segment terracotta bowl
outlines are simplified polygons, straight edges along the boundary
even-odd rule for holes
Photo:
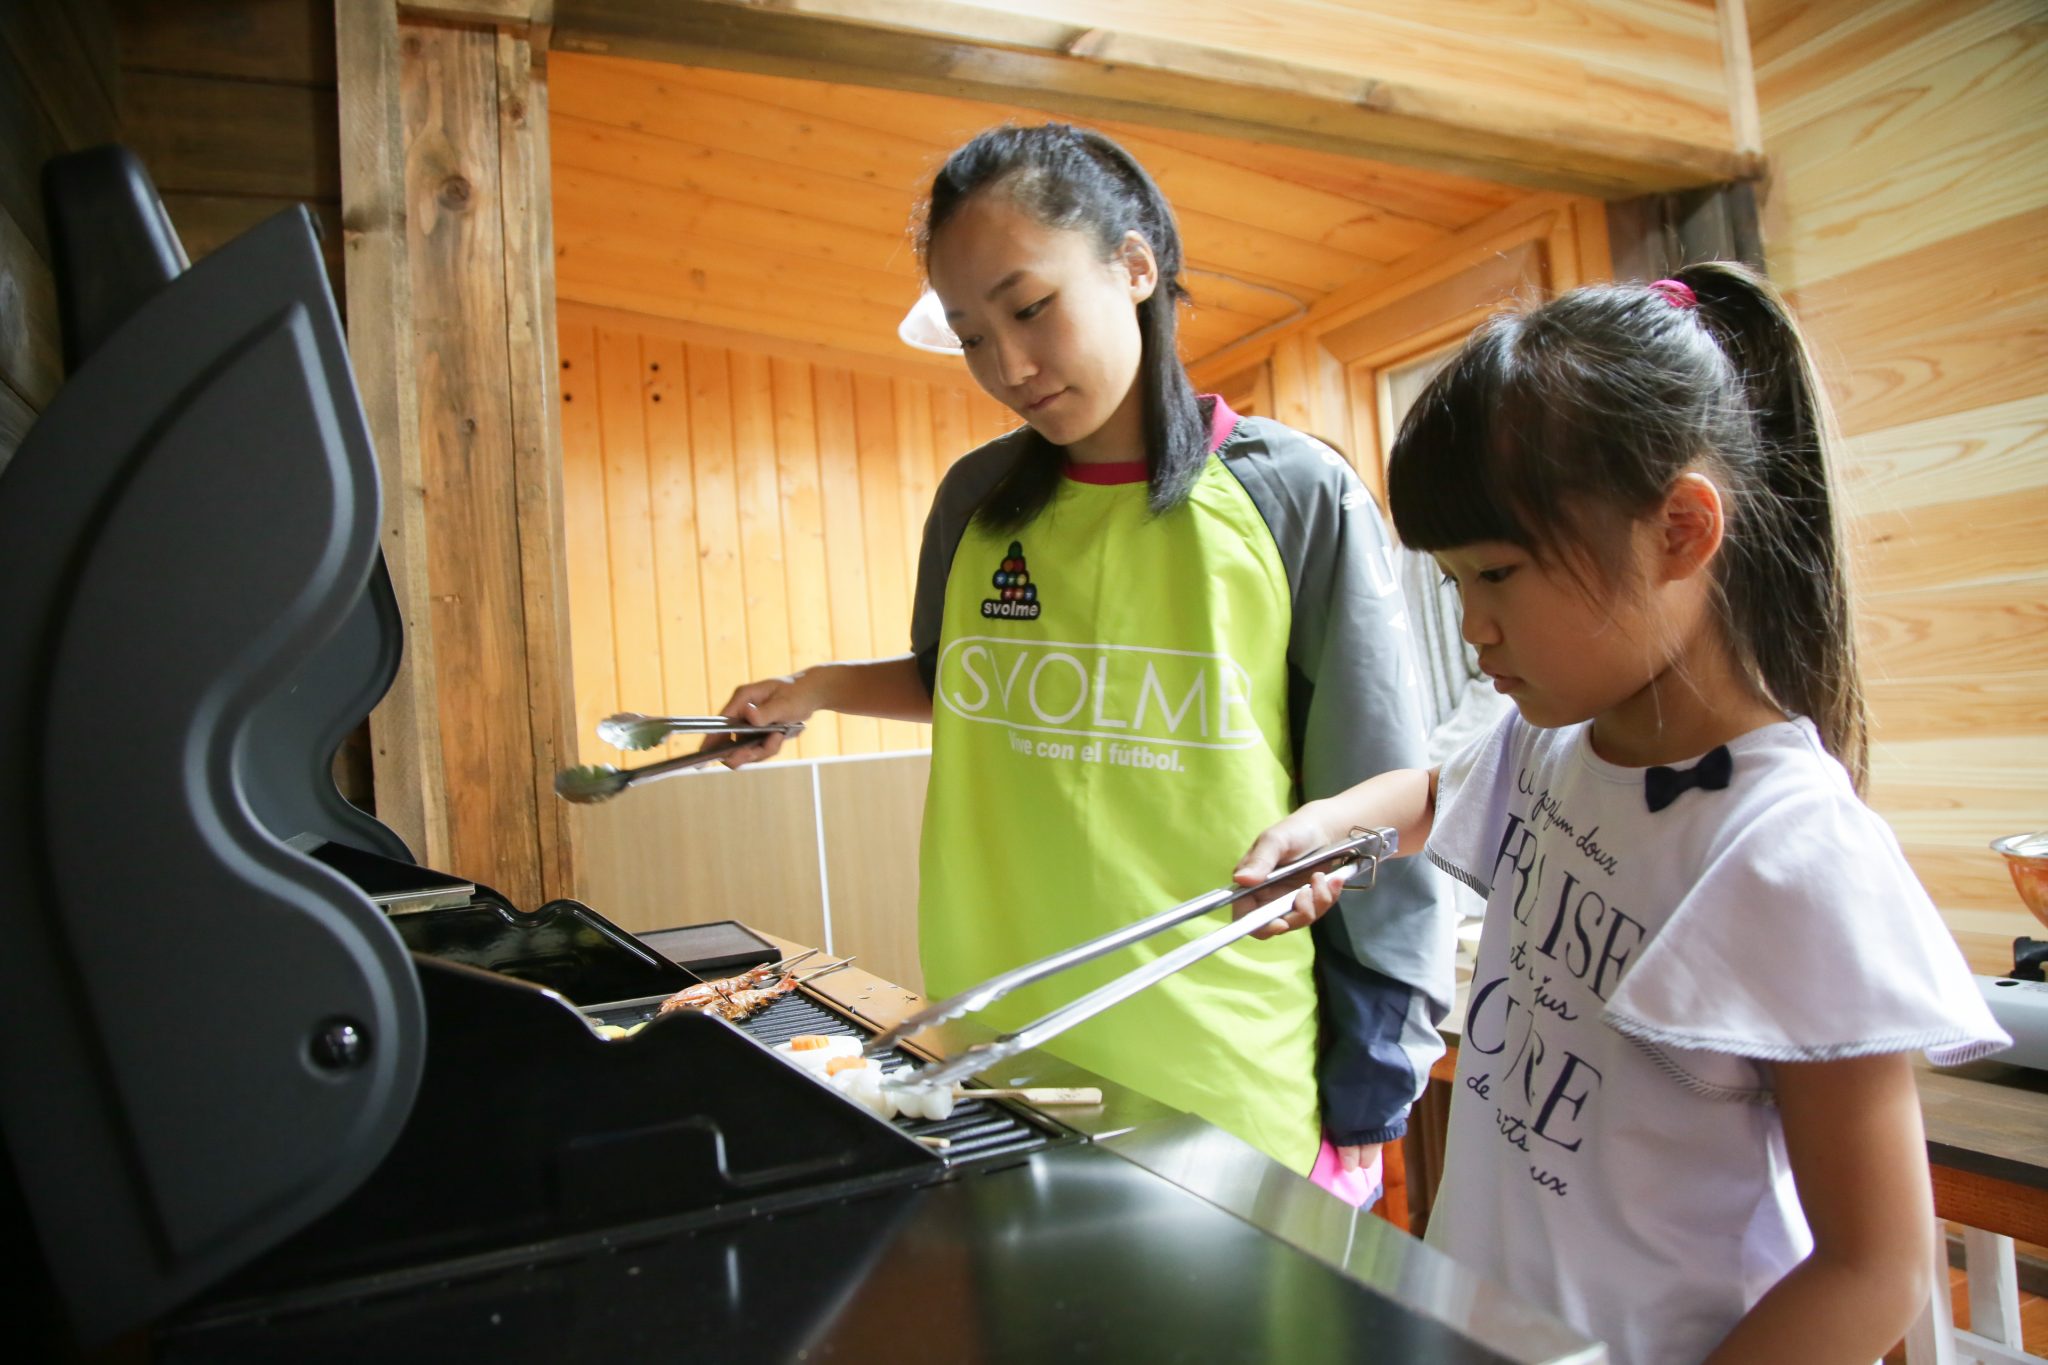
[[[2048,925],[2048,830],[2011,836],[1994,841],[1991,846],[1993,850],[2003,855],[2022,900],[2028,908],[2044,925]]]

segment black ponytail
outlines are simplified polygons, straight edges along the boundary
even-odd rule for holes
[[[1715,566],[1721,624],[1730,646],[1760,691],[1786,712],[1809,717],[1861,792],[1867,772],[1867,724],[1854,641],[1843,541],[1829,473],[1830,418],[1806,349],[1779,295],[1760,277],[1740,264],[1710,263],[1686,267],[1672,284],[1597,286],[1576,290],[1529,312],[1498,316],[1481,327],[1421,396],[1404,421],[1389,460],[1390,503],[1398,534],[1411,549],[1440,550],[1492,539],[1516,544],[1553,563],[1588,564],[1613,577],[1611,516],[1642,517],[1661,504],[1679,475],[1703,467],[1721,488],[1726,508],[1724,545]]]
[[[1860,792],[1867,778],[1867,719],[1855,643],[1844,538],[1831,476],[1829,410],[1803,339],[1777,291],[1747,269],[1720,262],[1688,266],[1675,277],[1695,292],[1700,318],[1716,338],[1743,386],[1759,454],[1753,466],[1762,489],[1742,510],[1748,524],[1730,538],[1720,579],[1730,633],[1770,696],[1786,709],[1812,718],[1829,748],[1848,768]]]
[[[1181,505],[1201,472],[1208,455],[1207,427],[1177,349],[1178,305],[1189,297],[1183,281],[1183,248],[1171,208],[1149,175],[1123,148],[1102,134],[1061,123],[1031,127],[1001,126],[985,131],[954,152],[936,175],[916,234],[920,260],[928,260],[932,239],[972,196],[985,190],[998,190],[1044,226],[1090,232],[1104,260],[1115,258],[1130,231],[1138,233],[1150,247],[1158,265],[1159,285],[1136,309],[1143,350],[1136,382],[1141,393],[1150,507],[1156,515]],[[975,515],[993,530],[1011,531],[1036,518],[1057,491],[1064,455],[1036,432],[1026,431],[1027,452],[986,497]]]

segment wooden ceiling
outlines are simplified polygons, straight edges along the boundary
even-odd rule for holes
[[[897,340],[895,327],[922,287],[908,231],[913,207],[946,154],[978,130],[1003,120],[1044,121],[1040,111],[927,95],[558,52],[549,60],[558,297],[565,300],[901,362],[923,359],[958,375],[958,361],[918,353]],[[1487,182],[1323,153],[1131,124],[1101,123],[1145,164],[1174,204],[1183,230],[1195,303],[1183,322],[1183,349],[1191,362],[1295,315],[1341,285],[1378,272],[1507,206],[1525,192]]]

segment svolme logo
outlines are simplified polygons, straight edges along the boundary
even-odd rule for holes
[[[968,636],[949,641],[939,660],[935,691],[940,705],[965,720],[1009,726],[1017,730],[1149,744],[1218,749],[1247,748],[1262,740],[1250,708],[1252,685],[1247,670],[1225,654],[1126,646]]]
[[[981,612],[984,617],[1001,618],[1037,619],[1041,612],[1037,585],[1032,583],[1021,543],[1012,540],[1007,554],[991,577],[996,596],[982,600]]]

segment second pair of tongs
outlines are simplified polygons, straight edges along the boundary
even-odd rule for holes
[[[1397,853],[1398,839],[1393,828],[1355,831],[1351,837],[1280,867],[1258,884],[1220,888],[1040,960],[1003,973],[920,1012],[873,1038],[863,1051],[873,1057],[924,1029],[978,1012],[1013,991],[1152,936],[1187,921],[1319,871],[1367,871],[1366,888],[1374,884],[1379,863]],[[951,1084],[1037,1046],[1284,916],[1292,908],[1293,896],[1282,896],[1227,925],[1184,944],[1012,1032],[968,1048],[901,1078],[902,1082],[918,1085]]]

